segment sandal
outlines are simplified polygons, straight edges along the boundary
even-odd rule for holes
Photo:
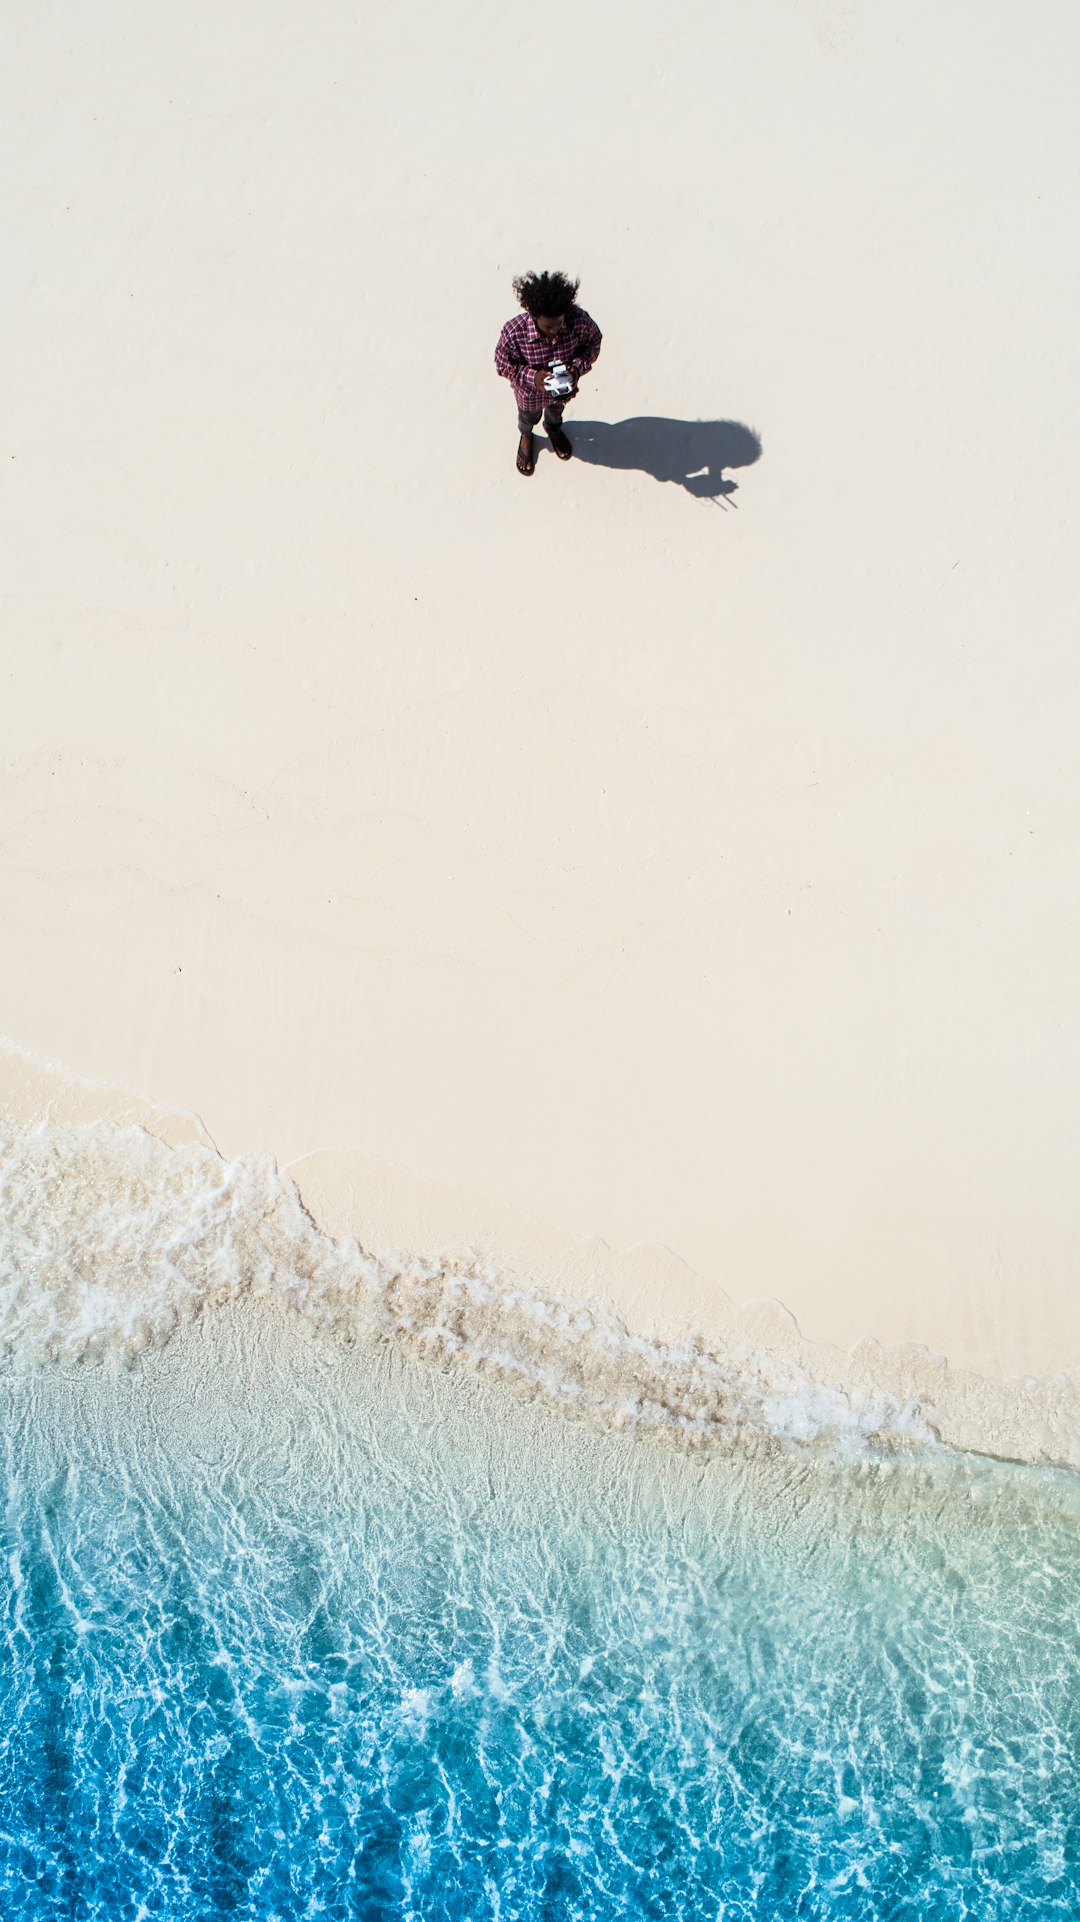
[[[548,436],[552,449],[561,460],[565,461],[571,458],[573,450],[571,442],[561,428],[550,429]]]
[[[533,474],[535,467],[535,455],[530,435],[529,453],[525,453],[519,440],[516,462],[517,471],[524,476],[529,476]]]

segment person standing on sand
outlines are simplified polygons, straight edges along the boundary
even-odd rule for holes
[[[579,379],[590,371],[600,351],[602,333],[590,316],[575,304],[579,284],[560,273],[531,273],[515,278],[513,286],[523,312],[509,320],[502,329],[495,351],[495,365],[499,375],[511,381],[518,407],[519,444],[516,463],[519,474],[532,475],[535,463],[532,429],[542,416],[553,451],[564,461],[571,457],[572,445],[562,428],[563,406],[577,395]],[[564,363],[574,383],[569,394],[557,398],[545,392],[544,383],[554,362]]]

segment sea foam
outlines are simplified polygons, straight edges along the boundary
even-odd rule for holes
[[[551,1300],[519,1277],[483,1273],[464,1263],[365,1252],[355,1240],[333,1240],[310,1219],[296,1188],[267,1157],[228,1161],[202,1145],[170,1146],[144,1128],[103,1123],[65,1127],[45,1124],[0,1135],[0,1344],[21,1364],[101,1358],[125,1361],[167,1340],[183,1321],[243,1298],[273,1300],[309,1328],[345,1341],[373,1332],[404,1342],[446,1367],[484,1370],[608,1424],[651,1428],[693,1445],[760,1435],[847,1449],[887,1449],[932,1441],[932,1430],[916,1404],[871,1391],[849,1394],[812,1379],[800,1368],[737,1343],[723,1354],[694,1339],[667,1342],[641,1336],[592,1304]]]

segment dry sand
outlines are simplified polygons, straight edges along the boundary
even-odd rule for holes
[[[322,1220],[373,1245],[456,1252],[615,1300],[636,1325],[718,1327],[732,1303],[777,1298],[814,1342],[924,1343],[965,1369],[1080,1378],[1080,965],[1076,478],[1080,16],[1059,0],[1037,10],[922,0],[709,0],[543,16],[482,1],[467,9],[91,1],[10,22],[1,79],[7,176],[3,652],[0,1003],[8,1106],[33,1115],[58,1089],[25,1059],[60,1064],[82,1112],[127,1108],[125,1089],[198,1117],[225,1154],[272,1151]],[[674,425],[576,432],[599,457],[515,475],[512,399],[490,362],[515,270],[547,264],[578,272],[605,350],[568,423],[734,421],[764,447],[726,498],[657,477],[682,446]]]

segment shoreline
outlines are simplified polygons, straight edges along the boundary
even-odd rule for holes
[[[395,1170],[347,1156],[313,1156],[303,1171],[278,1169],[270,1157],[223,1158],[198,1116],[159,1108],[129,1089],[98,1087],[6,1049],[0,1057],[0,1111],[17,1154],[42,1129],[54,1153],[49,1205],[58,1247],[71,1246],[79,1290],[89,1274],[102,1302],[114,1285],[108,1235],[100,1267],[93,1249],[114,1180],[129,1224],[148,1194],[156,1233],[160,1201],[141,1163],[131,1195],[124,1195],[128,1130],[136,1129],[160,1173],[168,1205],[179,1205],[184,1184],[239,1180],[250,1215],[227,1258],[232,1293],[268,1285],[243,1271],[245,1259],[266,1260],[258,1213],[270,1222],[281,1209],[292,1228],[274,1248],[282,1301],[339,1327],[355,1312],[376,1312],[382,1326],[440,1364],[485,1367],[567,1407],[709,1443],[755,1431],[810,1444],[829,1434],[840,1446],[905,1446],[923,1439],[1003,1461],[1080,1469],[1080,1390],[1066,1377],[994,1379],[912,1345],[890,1349],[865,1336],[846,1349],[806,1339],[783,1303],[771,1298],[734,1304],[667,1250],[644,1246],[620,1252],[531,1223],[500,1223],[503,1248],[516,1228],[519,1259],[490,1264],[463,1232],[470,1219],[461,1198],[455,1233],[423,1185]],[[171,1302],[165,1289],[145,1316],[135,1293],[117,1294],[115,1339],[139,1347],[168,1338],[174,1314],[203,1313],[220,1294],[220,1251],[203,1282],[196,1236],[186,1296]],[[78,1158],[77,1209],[99,1179],[98,1215],[65,1217],[60,1204],[67,1156]],[[101,1329],[55,1352],[77,1355],[111,1341],[107,1314]],[[201,1221],[203,1204],[187,1196],[173,1232],[183,1242],[186,1220]],[[362,1308],[361,1296],[373,1286],[382,1306]],[[297,1277],[320,1277],[309,1298]],[[22,1200],[32,1210],[33,1173]],[[32,1300],[25,1326],[36,1326]]]

